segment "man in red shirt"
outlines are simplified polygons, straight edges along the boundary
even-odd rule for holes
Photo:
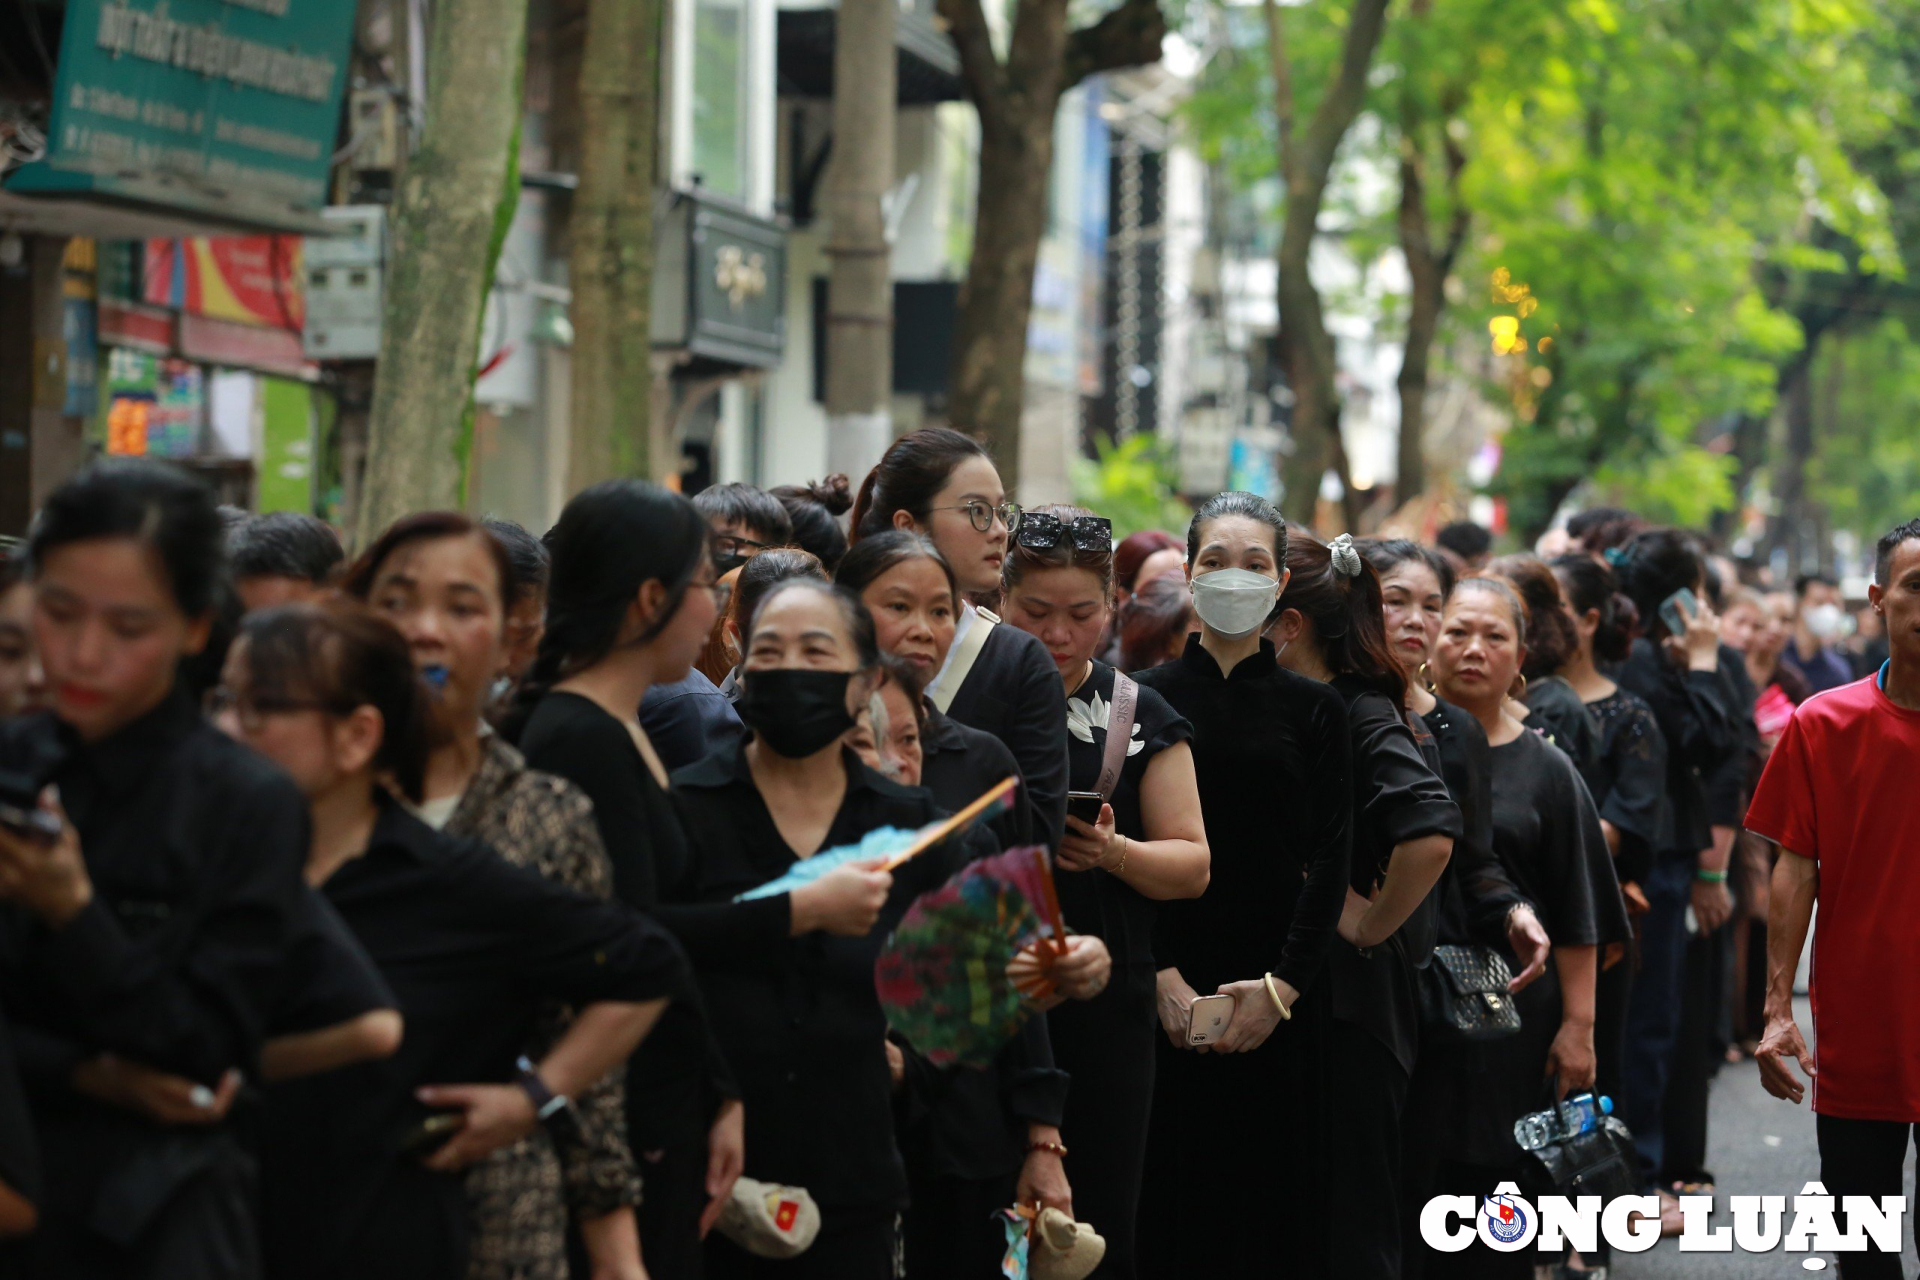
[[[1817,694],[1800,705],[1768,762],[1747,816],[1746,827],[1781,846],[1772,880],[1765,1034],[1757,1053],[1763,1086],[1776,1097],[1799,1103],[1805,1088],[1789,1064],[1796,1060],[1812,1081],[1824,1186],[1831,1195],[1901,1196],[1904,1154],[1920,1116],[1920,836],[1920,806],[1913,793],[1920,780],[1920,519],[1889,532],[1878,545],[1870,603],[1885,621],[1891,656],[1876,676]],[[1810,986],[1816,1045],[1811,1051],[1793,1017],[1791,988],[1816,901],[1822,909]],[[1847,1259],[1847,1280],[1901,1276],[1899,1258],[1870,1252]]]

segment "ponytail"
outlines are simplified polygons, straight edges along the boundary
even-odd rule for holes
[[[921,428],[894,441],[863,481],[852,510],[852,542],[894,527],[894,515],[903,510],[917,523],[924,521],[937,495],[957,467],[972,457],[990,457],[984,447],[972,438],[949,428]]]

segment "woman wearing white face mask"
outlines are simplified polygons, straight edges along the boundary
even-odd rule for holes
[[[1323,1191],[1300,1154],[1316,1149],[1317,1110],[1310,1104],[1325,1038],[1327,1000],[1314,986],[1331,946],[1346,894],[1351,821],[1350,738],[1346,702],[1336,690],[1279,668],[1272,645],[1260,638],[1285,581],[1285,523],[1267,502],[1251,494],[1226,492],[1201,505],[1188,531],[1188,572],[1202,629],[1179,660],[1136,676],[1194,727],[1191,747],[1211,859],[1209,887],[1201,898],[1161,903],[1154,943],[1160,1018],[1164,1033],[1151,1127],[1141,1232],[1142,1275],[1175,1275],[1192,1270],[1193,1224],[1206,1222],[1208,1269],[1222,1275],[1260,1275],[1274,1268],[1273,1207],[1310,1222]],[[1230,996],[1232,1016],[1213,1043],[1191,1048],[1188,1031],[1197,996]]]

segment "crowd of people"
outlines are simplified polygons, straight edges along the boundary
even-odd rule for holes
[[[1784,1057],[1811,1061],[1779,993],[1778,955],[1801,945],[1813,847],[1791,797],[1743,832],[1747,802],[1778,743],[1805,754],[1796,707],[1882,671],[1894,627],[1849,629],[1832,579],[1767,591],[1700,537],[1608,509],[1579,514],[1532,553],[1493,558],[1485,530],[1452,525],[1435,542],[1315,537],[1246,492],[1208,498],[1183,531],[1115,533],[1097,511],[1011,503],[989,454],[965,434],[929,428],[898,439],[862,482],[676,492],[635,480],[587,488],[541,537],[507,521],[431,511],[402,518],[352,558],[318,519],[224,511],[196,480],[155,461],[97,461],[52,493],[0,583],[0,1272],[27,1278],[980,1279],[1001,1274],[1010,1206],[1055,1210],[1100,1236],[1099,1278],[1280,1274],[1357,1280],[1530,1274],[1531,1255],[1426,1251],[1415,1224],[1430,1195],[1480,1194],[1525,1175],[1515,1119],[1583,1091],[1614,1097],[1665,1232],[1679,1231],[1678,1194],[1706,1187],[1706,1086],[1719,1065],[1756,1053],[1786,1094]],[[1034,844],[1049,851],[1066,929],[1030,1015],[984,1068],[943,1065],[888,1020],[873,980],[883,942],[914,901],[976,858]],[[818,853],[950,816],[1009,776],[1017,802],[912,862],[852,861],[779,894],[750,894]],[[1469,1034],[1448,1009],[1437,954],[1481,957],[1508,1034]],[[1882,544],[1879,592],[1905,552],[1920,600],[1920,524]],[[785,1256],[799,1216],[818,1218],[801,1252]]]

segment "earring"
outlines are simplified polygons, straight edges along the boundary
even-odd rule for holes
[[[1420,665],[1417,672],[1417,678],[1421,685],[1430,693],[1438,693],[1431,675],[1428,662],[1424,661]]]
[[[1527,680],[1524,673],[1517,676],[1519,684],[1519,694],[1514,694],[1510,686],[1508,696],[1511,700],[1524,702],[1527,689]]]

